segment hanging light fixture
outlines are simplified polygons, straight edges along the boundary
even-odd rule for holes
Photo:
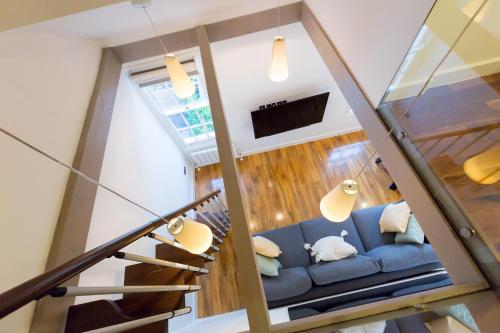
[[[171,220],[167,225],[168,232],[182,245],[190,252],[194,254],[201,254],[208,250],[211,244],[212,244],[213,236],[211,229],[205,225],[186,218],[178,217]]]
[[[325,218],[333,222],[342,222],[346,220],[352,211],[356,199],[359,193],[359,186],[356,181],[376,155],[376,151],[373,151],[361,169],[353,179],[344,180],[324,196],[320,202],[320,211]],[[465,173],[472,179],[479,182],[479,180],[490,183],[498,181],[499,176],[499,161],[498,157],[500,149],[497,147],[471,158],[465,162],[464,167]],[[390,136],[400,122],[412,109],[416,102],[424,91],[425,91],[434,75],[455,47],[462,36],[484,6],[485,2],[477,9],[469,22],[465,25],[460,34],[437,65],[430,74],[428,78],[408,107],[398,118],[382,140],[382,144]]]
[[[323,197],[320,203],[320,209],[323,216],[333,222],[341,222],[346,220],[352,211],[354,204],[359,193],[358,184],[353,180],[345,180],[339,184],[332,190]]]
[[[151,0],[131,0],[132,5],[137,8],[141,8],[144,12],[151,24],[165,54],[165,63],[173,88],[175,95],[180,98],[190,98],[195,92],[195,87],[192,81],[187,74],[178,59],[173,53],[169,53],[163,41],[155,24],[147,10],[147,7],[151,4]]]
[[[463,166],[465,174],[472,180],[478,183],[487,185],[488,184],[493,184],[500,180],[500,146],[496,146],[485,151],[466,160]]]
[[[286,49],[285,44],[285,40],[284,36],[280,35],[280,4],[278,0],[277,14],[278,20],[277,36],[274,38],[271,62],[269,68],[268,77],[271,81],[278,82],[285,81],[288,77],[288,67]]]

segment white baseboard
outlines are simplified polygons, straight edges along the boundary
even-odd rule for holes
[[[355,126],[357,127],[330,132],[315,136],[289,141],[285,143],[274,145],[267,146],[255,149],[240,151],[241,156],[248,156],[273,150],[301,144],[314,141],[332,137],[345,134],[351,133],[357,131],[362,130],[362,126]]]

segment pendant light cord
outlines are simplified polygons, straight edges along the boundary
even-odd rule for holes
[[[406,110],[396,120],[394,124],[386,134],[382,140],[381,144],[383,144],[392,133],[403,118],[411,111],[418,100],[429,84],[432,79],[434,75],[450,54],[461,39],[466,31],[472,23],[478,14],[484,6],[489,0],[485,0],[470,19],[464,27],[453,43],[439,62],[435,67],[424,84],[410,104]],[[364,165],[356,175],[354,178],[355,182],[367,167],[373,158],[376,156],[377,152],[373,151],[368,158]]]
[[[277,30],[279,36],[280,34],[280,0],[277,0],[277,17],[278,25]]]
[[[160,43],[163,49],[165,54],[168,54],[167,48],[166,47],[162,39],[161,39],[159,31],[152,18],[146,8],[147,7],[142,7],[144,11],[144,12],[151,24],[155,32],[156,36]]]
[[[57,164],[71,171],[99,187],[117,196],[135,206],[142,209],[147,212],[169,224],[169,221],[165,219],[160,215],[129,199],[128,198],[94,179],[80,171],[54,157],[13,134],[6,130],[0,127],[0,132],[6,135],[14,140],[35,151],[41,155],[51,160]]]

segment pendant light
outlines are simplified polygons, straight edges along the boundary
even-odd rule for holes
[[[359,186],[356,181],[376,155],[376,151],[373,151],[361,169],[353,179],[348,179],[343,181],[326,194],[320,201],[320,211],[325,218],[333,222],[342,222],[346,220],[352,211],[356,199],[359,193]],[[469,177],[474,180],[476,179],[489,182],[497,181],[500,176],[498,173],[498,152],[500,149],[494,148],[495,150],[487,151],[468,160],[464,165],[464,170]],[[455,47],[467,29],[474,20],[483,7],[485,2],[479,7],[440,61],[430,74],[428,78],[410,104],[407,109],[398,117],[393,125],[382,140],[382,143],[389,138],[396,127],[400,122],[413,108],[416,102],[428,86],[434,75]]]
[[[500,180],[500,145],[489,149],[466,160],[463,166],[465,174],[472,180],[480,184],[493,184]]]
[[[160,36],[159,31],[147,10],[147,7],[151,4],[151,0],[131,0],[132,5],[137,8],[141,8],[144,12],[151,24],[165,54],[165,64],[176,96],[183,99],[191,97],[195,92],[195,86],[185,71],[178,59],[173,53],[169,53]]]
[[[358,184],[354,180],[345,180],[339,184],[332,190],[323,197],[320,203],[320,211],[324,217],[333,222],[341,222],[346,220],[352,211],[354,204],[359,193]]]
[[[284,36],[280,35],[280,4],[278,0],[277,14],[278,22],[277,35],[274,39],[273,44],[272,56],[270,66],[269,65],[268,77],[271,81],[278,82],[282,82],[288,78],[288,67],[286,49],[285,44],[285,40]]]
[[[178,217],[171,220],[167,225],[168,232],[182,245],[190,252],[194,254],[201,254],[208,250],[212,243],[213,239],[213,235],[211,229],[207,226],[201,223],[189,219]]]

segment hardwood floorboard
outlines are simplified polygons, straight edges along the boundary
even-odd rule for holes
[[[244,160],[237,160],[239,180],[247,216],[252,232],[256,233],[289,225],[320,216],[319,203],[321,198],[332,188],[345,178],[352,178],[360,169],[374,149],[362,130],[347,134],[244,157]],[[234,254],[230,232],[216,255],[216,261],[209,264],[210,273],[201,278],[202,291],[198,293],[198,317],[211,316],[244,308],[244,301],[238,293],[238,281],[236,269],[236,258]],[[400,193],[387,189],[392,182],[386,171],[372,161],[358,180],[361,190],[354,209],[359,209],[401,199]],[[198,169],[196,173],[196,196],[200,197],[216,189],[224,190],[220,165],[215,164]]]

